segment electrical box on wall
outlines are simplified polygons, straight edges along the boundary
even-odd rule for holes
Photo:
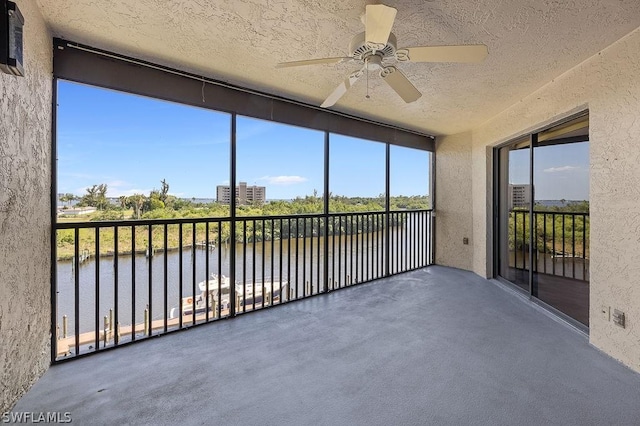
[[[20,76],[24,76],[23,61],[23,33],[24,19],[17,6],[14,2],[6,0],[0,0],[0,70],[6,73]]]

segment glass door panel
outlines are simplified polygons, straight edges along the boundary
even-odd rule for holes
[[[589,144],[585,135],[585,142],[564,143],[560,141],[542,141],[534,149],[534,174],[535,200],[534,208],[535,224],[535,239],[534,243],[536,258],[534,276],[536,290],[534,296],[585,325],[589,323],[589,165]]]
[[[529,212],[531,200],[530,173],[530,142],[527,140],[499,149],[499,186],[499,261],[499,275],[517,285],[529,293],[529,247],[528,242],[530,231],[530,223]]]

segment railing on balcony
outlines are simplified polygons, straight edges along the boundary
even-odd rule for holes
[[[581,280],[589,282],[589,238],[590,226],[589,213],[534,211],[533,224],[534,243],[533,248],[534,259],[533,268],[534,272]],[[509,216],[509,237],[510,267],[520,270],[529,270],[529,262],[530,216],[528,211],[512,210]]]
[[[53,306],[56,323],[55,353],[57,360],[94,352],[153,336],[285,303],[430,265],[433,261],[432,210],[322,214],[225,218],[204,218],[72,223],[57,223],[57,270],[55,278],[56,299]]]

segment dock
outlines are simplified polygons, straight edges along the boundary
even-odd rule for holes
[[[129,325],[117,327],[115,331],[108,328],[99,330],[99,342],[95,342],[96,335],[95,331],[84,332],[79,335],[79,342],[80,348],[90,346],[90,351],[94,351],[97,346],[101,349],[113,346],[117,346],[116,339],[116,331],[118,343],[122,343],[124,337],[131,336],[133,327]],[[165,319],[151,320],[150,327],[144,323],[135,324],[135,333],[136,339],[149,337],[155,335],[154,331],[160,331],[164,334]],[[57,340],[56,350],[56,354],[58,358],[64,357],[71,354],[75,351],[76,342],[75,335],[66,337],[62,337]],[[196,314],[196,320],[194,325],[192,314],[182,315],[182,328],[184,328],[208,322],[206,312]],[[217,311],[209,309],[209,322],[220,318],[224,318],[230,316],[230,311],[228,308],[220,309],[220,317],[217,316]],[[167,329],[180,329],[180,317],[166,319]],[[246,311],[249,311],[262,309],[262,305],[256,303],[255,310],[251,304],[246,305]],[[238,313],[242,312],[243,307],[238,305]],[[279,303],[279,298],[275,298],[274,305]],[[269,306],[265,303],[265,308]]]
[[[134,326],[127,325],[111,327],[112,317],[110,321],[108,316],[104,316],[104,327],[98,331],[98,339],[96,343],[96,331],[91,331],[79,333],[78,340],[81,351],[88,348],[87,352],[93,352],[97,350],[112,347],[130,341],[133,332],[137,340],[157,335],[164,334],[165,320],[167,331],[187,328],[192,326],[210,322],[230,316],[230,309],[226,307],[220,307],[219,317],[216,308],[209,307],[209,322],[206,312],[196,313],[194,324],[192,313],[185,314],[181,317],[156,319],[151,321],[147,320],[147,310],[145,310],[145,321]],[[57,338],[56,347],[56,358],[62,358],[69,355],[75,355],[76,338],[74,334]],[[262,301],[255,303],[255,309],[252,303],[241,304],[241,296],[237,295],[236,308],[237,314],[262,309]],[[273,301],[270,300],[270,294],[268,294],[263,308],[280,304],[280,295],[273,297]],[[316,289],[308,280],[305,284],[307,294],[311,294]],[[294,300],[294,289],[289,289],[289,294],[285,293],[285,299]],[[331,282],[328,289],[333,290],[338,285]],[[346,287],[353,284],[348,275],[347,277]],[[63,330],[66,330],[66,315],[63,319]],[[113,310],[109,310],[112,316]]]

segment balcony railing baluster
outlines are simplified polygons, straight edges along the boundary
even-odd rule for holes
[[[576,232],[575,225],[575,215],[571,215],[572,223],[572,258],[574,261],[572,261],[572,277],[575,278],[575,261],[576,256],[575,247],[575,236]]]
[[[165,223],[163,226],[163,287],[164,307],[163,330],[166,334],[168,330],[168,308],[169,310],[168,303],[168,224]]]
[[[559,276],[584,281],[589,281],[588,270],[588,255],[589,213],[534,211],[534,223],[533,230],[529,229],[526,218],[529,213],[521,211],[512,211],[509,218],[513,224],[510,233],[514,246],[510,249],[513,260],[509,265],[516,270],[525,271],[530,267],[534,267],[534,272]],[[527,232],[531,232],[533,236],[534,264],[529,266],[526,261],[529,242]],[[522,262],[518,262],[520,255],[524,258]],[[576,262],[581,262],[582,266],[576,266]]]
[[[274,248],[275,246],[275,238],[274,221],[272,218],[270,222],[271,242],[271,248],[270,252],[271,254],[270,259],[271,265],[270,288],[270,295],[269,306],[273,306],[274,290],[274,272],[275,256],[275,252]],[[282,282],[281,275],[280,273],[279,276],[280,282]],[[280,270],[281,272],[281,267]]]
[[[73,333],[65,337],[62,332],[57,341],[58,359],[78,356],[191,326],[209,322],[232,315],[231,306],[236,302],[235,310],[243,313],[384,277],[385,245],[390,244],[391,274],[412,270],[430,263],[431,237],[430,211],[403,211],[389,213],[390,234],[387,242],[385,212],[337,213],[311,215],[235,218],[210,218],[68,223],[57,224],[57,232],[72,230],[71,277],[57,275],[56,285],[67,285],[58,298],[58,312],[66,318],[71,306],[73,314]],[[230,283],[222,271],[241,268],[236,301],[229,300],[235,283]],[[105,270],[100,263],[102,256],[113,256],[113,271]],[[229,264],[228,250],[236,250],[238,266]],[[113,235],[113,250],[103,245],[110,239]],[[154,265],[159,249],[163,254]],[[120,327],[121,317],[129,319]],[[184,261],[190,261],[190,268],[185,268]]]
[[[217,285],[217,294],[216,315],[213,316],[218,319],[222,317],[222,279],[222,256],[220,253],[222,249],[222,222],[218,220],[217,225],[218,238],[218,242],[217,249],[218,247],[218,252]],[[230,306],[229,309],[230,312]]]
[[[135,267],[136,263],[136,226],[132,224],[131,229],[132,236],[131,249],[131,284],[132,282],[131,289],[131,328],[131,340],[134,341],[136,340],[135,328],[136,320],[135,314],[136,292],[136,271]]]
[[[184,311],[183,286],[183,223],[179,223],[179,252],[178,256],[179,262],[179,273],[178,271],[179,279],[179,295],[178,299],[179,303],[178,309],[179,313],[178,317],[179,319],[179,328],[183,328],[183,317],[182,312]]]
[[[99,350],[100,344],[100,338],[99,334],[100,326],[100,311],[99,313],[100,305],[100,264],[99,260],[100,246],[100,228],[96,227],[95,230],[95,244],[94,249],[96,254],[95,261],[95,305],[94,309],[95,325],[95,344],[96,350]]]
[[[304,225],[304,230],[302,233],[302,238],[304,249],[304,254],[302,264],[303,269],[302,276],[303,276],[302,281],[306,286],[307,280],[305,277],[304,267],[309,263],[309,292],[306,296],[311,296],[313,293],[313,220],[311,223],[311,233],[309,237],[309,257],[307,261],[307,253],[306,249],[307,239],[307,219],[303,219]]]
[[[342,225],[342,221],[343,217],[338,215],[338,222],[339,226],[338,231],[338,272],[335,277],[338,277],[338,288],[341,288],[342,284],[346,282],[346,275],[343,278],[340,273],[342,270]],[[346,274],[346,260],[344,269]]]
[[[205,238],[204,242],[205,256],[205,283],[207,291],[205,293],[205,307],[206,305],[205,314],[205,320],[207,323],[210,319],[210,311],[209,307],[211,303],[210,296],[209,286],[210,272],[210,223],[206,221],[205,226]]]
[[[317,245],[316,270],[316,294],[322,292],[321,288],[325,287],[322,283],[321,278],[323,278],[324,273],[323,271],[321,275],[321,266],[324,262],[321,263],[324,257],[324,252],[321,256],[321,236],[325,245],[327,244],[327,240],[326,233],[321,230],[326,229],[326,225],[325,218],[318,218],[317,223],[316,243]],[[324,224],[323,228],[320,226]]]
[[[256,310],[256,222],[255,218],[252,222],[252,236],[251,240],[252,250],[252,310]],[[246,299],[245,302],[246,305]]]
[[[566,255],[566,249],[565,245],[566,241],[565,230],[566,223],[565,222],[565,216],[563,213],[562,218],[562,268],[563,276],[566,276],[565,265],[566,267],[566,261],[565,263]]]
[[[116,224],[114,227],[114,297],[114,321],[115,321],[112,325],[114,336],[114,341],[115,345],[119,344],[119,302],[119,232],[119,228]]]
[[[402,243],[401,250],[403,261],[402,271],[410,270],[409,264],[408,247],[408,235],[410,231],[409,226],[410,226],[407,214],[403,212],[402,217],[402,226],[401,230],[402,234]]]
[[[196,265],[197,264],[196,257],[196,226],[195,221],[191,226],[191,296],[192,300],[191,319],[191,324],[196,325]]]
[[[582,251],[582,260],[583,258],[582,264],[583,270],[582,272],[583,280],[586,276],[586,258],[587,242],[586,238],[587,232],[586,233],[587,219],[587,215],[583,213],[582,217],[583,229]]]
[[[299,297],[299,231],[298,233],[299,227],[299,218],[296,218],[295,223],[295,263],[294,267],[295,271],[295,299],[297,300]],[[304,293],[304,287],[303,289],[303,295]]]
[[[153,335],[153,329],[152,325],[153,311],[153,258],[154,254],[153,245],[153,225],[149,224],[148,227],[148,241],[147,246],[148,268],[148,317],[149,321],[148,328],[149,336]],[[95,253],[100,253],[97,249]],[[100,262],[96,260],[96,265]]]
[[[526,252],[527,248],[527,244],[526,231],[528,221],[525,212],[522,212],[522,221],[523,225],[522,230],[522,259],[523,269],[527,269],[527,266],[526,261],[528,257]]]
[[[279,236],[280,240],[279,249],[279,279],[281,283],[284,282],[283,277],[283,257],[282,238],[283,232],[282,234],[283,226],[283,220],[284,219],[280,218],[279,223]],[[282,293],[282,286],[281,288],[281,292],[279,301],[282,303],[284,299],[284,295]],[[287,275],[287,281],[290,283],[289,277]]]
[[[547,215],[546,213],[542,213],[543,217],[543,273],[547,273],[546,251],[547,235]]]
[[[243,234],[242,238],[243,244],[243,258],[245,260],[242,264],[242,299],[241,303],[242,307],[242,313],[246,312],[246,281],[247,283],[246,277],[247,241],[247,224],[246,220],[242,221],[243,227]],[[237,305],[237,310],[240,311],[240,302]]]

